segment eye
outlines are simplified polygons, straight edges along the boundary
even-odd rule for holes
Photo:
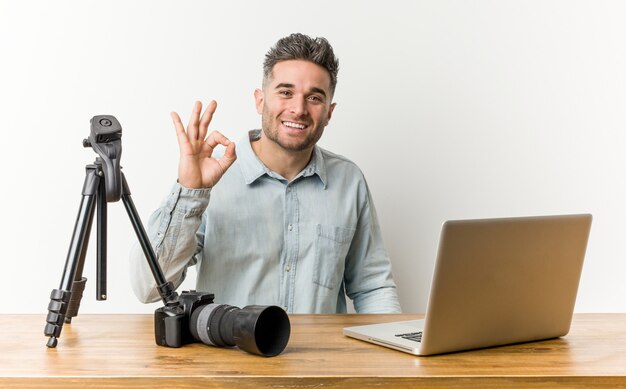
[[[292,92],[289,90],[279,90],[278,93],[280,96],[288,97],[292,95]]]
[[[308,97],[308,101],[309,100],[313,102],[320,103],[324,101],[323,98],[317,95],[312,95]]]

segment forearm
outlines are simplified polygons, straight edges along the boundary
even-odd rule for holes
[[[173,188],[163,205],[153,213],[149,221],[147,233],[162,271],[166,279],[178,287],[185,277],[187,267],[196,262],[195,255],[203,248],[196,237],[202,222],[202,215],[209,201],[209,189],[187,189],[177,184]],[[156,287],[155,280],[140,245],[136,243],[130,253],[131,282],[134,292],[139,300],[145,303],[157,301],[160,297]]]

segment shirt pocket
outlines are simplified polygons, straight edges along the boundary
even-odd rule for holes
[[[356,229],[326,225],[317,224],[316,229],[317,234],[315,245],[315,251],[314,274],[313,279],[315,283],[330,289],[334,289],[338,288],[343,278],[345,267],[345,260],[353,237]]]

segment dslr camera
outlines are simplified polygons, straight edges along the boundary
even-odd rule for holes
[[[214,304],[214,294],[199,292],[193,290],[182,292],[178,299],[179,305],[169,305],[159,308],[155,311],[155,340],[158,345],[170,347],[180,347],[186,344],[198,342],[213,346],[226,347],[238,346],[242,350],[255,354],[269,357],[279,355],[286,346],[290,336],[290,323],[286,312],[278,306],[265,306],[255,305],[247,306],[242,309],[226,304]]]

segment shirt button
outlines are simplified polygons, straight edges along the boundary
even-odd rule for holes
[[[290,265],[286,265],[285,267],[285,271],[288,272],[290,272],[291,268]]]
[[[287,192],[291,192],[292,191],[291,187],[288,187],[287,190]]]
[[[291,231],[293,230],[293,228],[292,224],[289,224],[288,226],[288,230]]]

